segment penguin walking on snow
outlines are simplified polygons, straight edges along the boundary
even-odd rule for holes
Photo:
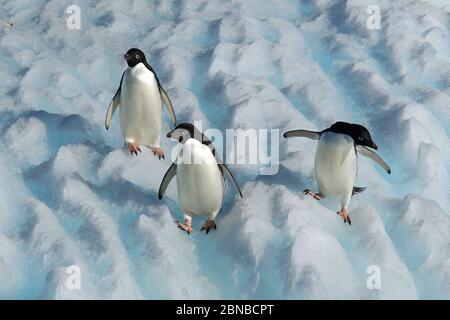
[[[216,229],[215,219],[221,208],[223,196],[226,184],[225,176],[228,176],[232,182],[237,192],[242,197],[242,193],[233,175],[226,165],[219,162],[215,154],[215,150],[211,142],[207,137],[191,124],[183,123],[167,134],[167,137],[177,140],[183,144],[175,161],[167,171],[161,183],[158,194],[158,198],[161,199],[175,174],[177,178],[177,189],[180,206],[184,214],[184,223],[178,223],[179,228],[185,231],[189,234],[192,232],[192,217],[200,215],[206,215],[209,217],[201,229],[201,231],[205,230],[207,235],[211,229]]]
[[[315,193],[307,189],[303,192],[317,200],[321,200],[330,194],[339,197],[341,202],[341,211],[337,212],[343,219],[345,224],[347,221],[351,226],[351,221],[348,209],[352,195],[362,192],[366,189],[353,186],[357,175],[357,155],[360,154],[373,160],[381,166],[390,175],[391,169],[385,161],[373,151],[368,148],[379,149],[373,141],[369,132],[364,126],[343,122],[336,122],[331,127],[320,132],[301,130],[294,130],[283,133],[285,138],[296,137],[305,137],[314,140],[318,140],[318,144],[315,157],[315,174],[319,189],[319,193]]]
[[[105,128],[109,129],[114,112],[120,104],[120,125],[124,140],[131,154],[141,152],[140,146],[145,146],[150,148],[159,159],[164,158],[164,152],[160,147],[161,115],[163,102],[167,108],[172,121],[176,126],[176,118],[171,101],[162,86],[153,68],[149,65],[143,52],[136,48],[132,48],[124,55],[124,59],[127,61],[128,67],[123,73],[118,90],[109,105],[105,120]]]

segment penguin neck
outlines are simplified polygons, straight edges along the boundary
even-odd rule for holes
[[[139,63],[132,67],[128,67],[129,69],[133,70],[144,67],[146,66],[141,62],[139,62]]]
[[[327,132],[322,135],[321,139],[320,139],[322,143],[331,145],[332,146],[336,148],[346,147],[350,145],[354,145],[355,143],[353,138],[349,135],[344,133]]]
[[[187,139],[187,140],[183,142],[183,146],[195,145],[196,144],[201,144],[201,142],[197,141],[199,140],[192,138],[191,138]]]

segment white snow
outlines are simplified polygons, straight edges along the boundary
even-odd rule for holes
[[[450,299],[450,179],[450,2],[446,0],[407,0],[377,1],[381,11],[381,30],[366,28],[367,7],[376,3],[364,0],[264,0],[230,0],[107,1],[81,2],[81,30],[68,30],[66,23],[66,3],[57,0],[13,1],[2,0],[0,35],[0,207],[0,299],[36,298],[57,299],[204,299],[208,298],[317,299]],[[315,141],[280,138],[280,166],[277,175],[262,176],[257,165],[230,165],[244,191],[244,199],[235,196],[230,187],[217,220],[218,229],[206,235],[200,232],[201,218],[194,220],[194,235],[188,236],[176,228],[175,220],[182,219],[173,182],[162,201],[157,200],[158,187],[171,159],[157,160],[148,149],[135,158],[124,149],[117,114],[109,131],[104,128],[104,115],[126,66],[121,55],[132,46],[143,49],[172,100],[179,122],[203,120],[203,128],[278,129],[282,131],[300,128],[320,131],[339,119],[367,125],[379,147],[378,153],[389,162],[394,172],[390,176],[369,159],[360,156],[357,185],[369,188],[351,200],[351,228],[336,215],[338,200],[328,198],[319,203],[302,195],[303,188],[316,189],[313,166]],[[368,266],[377,266],[381,272],[380,290],[368,290]],[[77,265],[81,273],[81,289],[69,289],[67,267]],[[165,110],[161,144],[168,154],[176,144],[164,137],[171,127]]]

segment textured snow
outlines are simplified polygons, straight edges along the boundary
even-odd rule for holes
[[[195,298],[382,299],[450,299],[450,147],[450,2],[446,0],[378,0],[382,17],[380,31],[366,28],[367,7],[375,1],[357,0],[291,0],[263,1],[254,0],[82,1],[80,30],[67,30],[65,1],[0,1],[0,35],[0,144],[0,298],[95,299],[191,299]],[[278,129],[323,129],[339,119],[367,125],[394,173],[389,176],[368,159],[360,158],[357,185],[369,188],[351,201],[352,226],[344,225],[337,215],[338,201],[329,198],[320,203],[301,195],[305,187],[315,188],[313,169],[315,142],[301,139],[280,140],[280,164],[278,174],[266,177],[252,165],[232,165],[244,193],[243,200],[228,192],[217,220],[218,230],[207,235],[198,232],[203,221],[194,220],[195,233],[190,237],[178,230],[174,221],[183,218],[177,202],[175,183],[169,187],[164,202],[157,199],[158,186],[171,160],[159,161],[147,149],[138,157],[131,157],[124,149],[117,116],[108,132],[103,125],[106,108],[117,87],[125,64],[121,56],[130,46],[143,49],[172,100],[179,122],[203,120],[203,128]],[[367,267],[376,264],[381,270],[381,290],[370,290],[366,287]],[[67,267],[77,265],[81,272],[81,290],[67,288]],[[170,151],[176,144],[163,138],[162,147]],[[170,130],[167,114],[162,133]]]

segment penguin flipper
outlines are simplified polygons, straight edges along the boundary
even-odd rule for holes
[[[170,99],[165,91],[162,86],[159,86],[159,90],[161,98],[163,102],[166,106],[168,110],[169,114],[174,125],[175,127],[176,125],[176,117],[171,100]]]
[[[232,181],[237,193],[239,194],[242,199],[243,197],[243,195],[240,189],[234,176],[226,165],[222,163],[219,163],[218,165],[222,172],[222,174],[226,174],[230,179]]]
[[[389,175],[391,173],[391,169],[387,163],[377,154],[373,151],[366,147],[365,146],[357,145],[356,148],[357,152],[364,156],[365,156],[371,159],[381,166]]]
[[[311,131],[307,130],[292,130],[284,133],[283,136],[284,138],[297,137],[305,137],[314,140],[319,140],[320,136],[320,132]]]
[[[106,114],[105,121],[105,126],[107,130],[109,129],[112,119],[113,115],[120,103],[120,99],[121,87],[124,75],[124,73],[123,72],[122,77],[119,86],[113,98],[110,103]]]
[[[120,92],[118,95],[116,92],[116,94],[110,103],[106,114],[105,121],[105,126],[107,130],[109,129],[112,119],[114,113],[119,105],[120,99]]]
[[[164,176],[160,186],[158,194],[158,198],[161,200],[168,186],[173,178],[176,174],[176,170],[177,166],[175,162],[174,162],[167,171]]]

